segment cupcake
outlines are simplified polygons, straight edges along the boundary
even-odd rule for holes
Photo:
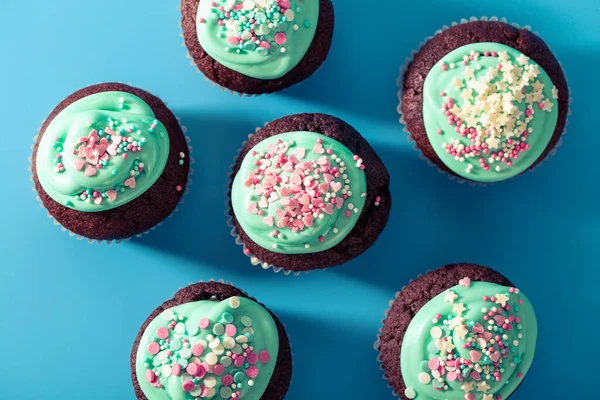
[[[508,279],[492,269],[471,264],[455,264],[446,266],[426,274],[411,282],[398,293],[387,312],[376,348],[380,353],[379,359],[392,388],[403,399],[442,400],[507,400],[518,387],[531,365],[535,352],[537,333],[537,322],[531,303]]]
[[[229,206],[234,235],[255,264],[260,262],[264,268],[299,272],[339,265],[361,254],[373,244],[386,225],[391,205],[388,173],[385,166],[365,139],[352,127],[340,119],[325,114],[297,114],[276,120],[257,130],[244,145],[232,170]]]
[[[172,299],[165,302],[151,313],[140,329],[134,344],[130,360],[133,385],[137,400],[214,399],[283,400],[288,390],[292,372],[292,357],[289,342],[284,327],[274,314],[236,287],[218,282],[201,282],[179,290]]]
[[[43,205],[57,222],[73,233],[94,240],[117,240],[144,233],[165,219],[175,209],[185,190],[189,171],[189,151],[184,134],[176,118],[161,100],[145,91],[119,83],[104,83],[82,89],[70,95],[55,108],[44,123],[34,145],[31,168],[35,188]]]
[[[330,48],[334,29],[334,12],[331,0],[181,0],[182,22],[184,42],[197,68],[209,79],[222,87],[238,93],[253,95],[276,92],[291,86],[311,76],[325,60]]]
[[[441,31],[423,45],[409,64],[402,78],[400,111],[412,138],[425,157],[442,170],[453,176],[470,181],[483,183],[503,181],[536,166],[556,147],[565,127],[568,112],[569,92],[561,66],[543,40],[528,30],[497,21],[482,20],[463,23]]]

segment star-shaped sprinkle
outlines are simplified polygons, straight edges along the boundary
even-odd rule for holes
[[[490,388],[489,384],[487,382],[483,381],[477,384],[477,391],[486,393]]]
[[[544,111],[548,112],[552,112],[551,111],[554,105],[550,100],[546,98],[543,102],[542,104],[544,105]]]
[[[540,74],[540,70],[538,66],[533,64],[529,66],[529,70],[528,70],[531,75],[535,78],[536,77]]]
[[[461,326],[457,326],[454,330],[454,332],[459,338],[464,339],[468,333],[468,329],[463,325],[459,325]]]
[[[498,148],[499,143],[500,141],[497,137],[491,136],[486,141],[487,145],[488,143],[489,148],[494,149]]]
[[[503,306],[504,307],[509,299],[509,297],[504,294],[496,294],[496,304],[499,304]]]
[[[474,383],[471,381],[467,381],[459,388],[462,390],[466,393],[470,392],[474,390]]]
[[[496,87],[496,89],[500,92],[502,92],[506,90],[508,86],[507,83],[499,81],[495,83]]]
[[[545,85],[543,84],[538,80],[531,85],[533,87],[534,91],[541,91],[544,87]]]
[[[520,56],[516,58],[516,61],[521,65],[527,65],[529,62],[530,58],[526,56],[523,54],[520,55]]]
[[[464,307],[463,303],[455,303],[452,311],[455,315],[462,315],[462,314],[466,309],[466,307]]]
[[[509,57],[507,51],[500,51],[502,52],[498,52],[498,59],[503,63],[508,61],[509,59]]]
[[[456,347],[452,342],[451,337],[444,341],[442,343],[442,350],[447,352],[448,353],[452,352]]]
[[[463,76],[464,75],[466,79],[473,79],[474,77],[474,71],[472,68],[466,67],[465,68],[463,72]]]
[[[536,90],[533,94],[533,98],[532,96],[534,102],[541,102],[543,98],[543,94],[541,90],[537,91]]]
[[[458,297],[456,293],[450,290],[445,294],[444,298],[445,302],[452,303],[454,303]]]
[[[513,95],[514,101],[521,102],[525,96],[522,92],[521,90],[515,90],[514,92],[513,90]]]
[[[452,86],[453,86],[457,89],[461,89],[464,85],[464,84],[463,80],[457,77],[454,77],[452,81]]]
[[[471,98],[472,100],[472,93],[471,89],[463,89],[461,96],[462,99],[466,102],[468,102]]]
[[[507,61],[506,63],[502,64],[502,71],[506,74],[511,74],[511,73],[514,69],[515,68],[511,61]]]
[[[555,85],[554,87],[553,85],[552,92],[552,96],[554,99],[558,99],[558,90]]]

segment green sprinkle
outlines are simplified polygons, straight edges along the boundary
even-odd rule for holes
[[[305,20],[304,22],[304,26],[307,28],[310,28],[311,24],[309,20]]]
[[[179,160],[179,165],[183,165],[184,164],[184,160],[180,159],[182,160]]]
[[[74,204],[70,201],[68,200],[64,202],[65,206],[70,207],[74,207]]]

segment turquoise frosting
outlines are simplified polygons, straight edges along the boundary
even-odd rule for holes
[[[55,201],[70,208],[85,212],[105,211],[125,204],[140,196],[154,184],[163,172],[169,156],[170,144],[168,133],[162,123],[156,119],[151,107],[137,96],[126,92],[111,91],[94,94],[75,101],[62,110],[49,124],[39,142],[36,160],[37,177],[44,191]]]
[[[537,161],[548,145],[554,133],[558,117],[558,92],[550,78],[542,68],[519,51],[507,46],[496,43],[474,43],[459,48],[444,56],[431,70],[425,79],[423,95],[423,115],[427,136],[439,159],[456,174],[470,180],[482,182],[492,182],[504,180],[522,173]],[[448,113],[453,119],[450,125]]]
[[[214,1],[200,1],[197,13],[197,34],[200,45],[213,59],[230,69],[253,78],[267,80],[280,78],[293,69],[304,57],[314,38],[319,17],[319,0],[248,0],[244,1],[228,0],[216,0]]]
[[[231,192],[231,202],[236,218],[246,234],[258,245],[271,251],[284,254],[300,254],[320,252],[332,248],[345,238],[354,227],[365,205],[367,184],[362,160],[342,144],[319,133],[302,131],[278,134],[259,143],[247,153],[233,181]]]
[[[140,387],[148,400],[188,400],[204,398],[217,399],[230,399],[232,394],[237,393],[235,397],[247,400],[259,400],[263,395],[274,372],[279,350],[279,336],[275,322],[267,310],[252,300],[241,297],[231,297],[220,302],[206,300],[187,303],[166,309],[150,322],[141,337],[136,357],[136,374]]]
[[[519,290],[487,282],[471,282],[466,278],[457,285],[433,298],[422,307],[413,318],[404,336],[400,357],[402,376],[407,388],[404,394],[408,399],[431,400],[486,400],[507,399],[520,383],[530,367],[534,356],[537,337],[537,322],[531,303]]]

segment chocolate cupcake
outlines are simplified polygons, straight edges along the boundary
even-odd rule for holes
[[[391,207],[391,197],[389,189],[389,176],[385,166],[365,139],[352,127],[340,119],[325,114],[297,114],[276,120],[257,130],[244,145],[233,168],[230,186],[230,213],[233,232],[254,264],[261,263],[264,268],[297,272],[336,266],[358,256],[371,246],[385,227]]]
[[[334,12],[331,0],[181,0],[182,22],[184,41],[191,57],[199,70],[209,79],[224,88],[243,94],[253,95],[276,92],[291,86],[311,76],[325,60],[330,49],[334,26]]]
[[[104,83],[82,89],[70,95],[55,108],[44,123],[34,145],[31,168],[35,188],[43,205],[57,222],[73,233],[94,240],[118,240],[144,233],[164,220],[175,209],[185,190],[188,178],[190,157],[185,136],[176,118],[161,100],[145,91],[119,83]]]
[[[151,313],[140,329],[134,344],[130,360],[133,385],[137,400],[208,399],[283,400],[288,390],[292,373],[292,355],[287,335],[283,326],[274,314],[236,287],[218,282],[200,282],[179,290],[172,299],[165,302]]]
[[[531,303],[508,279],[492,269],[472,264],[455,264],[446,266],[426,274],[411,282],[398,293],[386,314],[380,336],[376,345],[386,378],[396,394],[405,399],[442,400],[507,400],[517,388],[530,367],[534,356],[537,336],[537,322]]]
[[[528,30],[509,25],[503,22],[483,20],[459,24],[440,32],[424,44],[408,65],[401,82],[401,113],[407,129],[424,156],[443,171],[465,180],[484,183],[506,180],[538,165],[557,145],[565,127],[569,103],[569,92],[564,74],[558,62],[544,41]]]

